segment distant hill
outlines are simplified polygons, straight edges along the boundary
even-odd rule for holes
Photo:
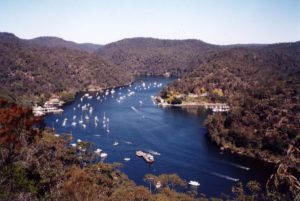
[[[1,84],[0,88],[1,96],[13,98],[19,102],[30,103],[37,98],[47,97],[52,93],[60,93],[64,92],[73,94],[78,91],[85,89],[90,85],[98,86],[103,88],[128,84],[132,79],[131,75],[124,70],[115,65],[98,55],[92,54],[87,52],[64,47],[55,47],[51,48],[34,44],[18,38],[12,34],[6,33],[0,33],[0,80]]]
[[[80,50],[90,52],[94,52],[101,48],[102,46],[103,45],[99,45],[90,43],[76,43],[71,41],[67,41],[61,38],[55,37],[40,37],[29,40],[27,40],[29,43],[52,48],[56,47],[61,48],[63,48],[62,47],[76,50]]]
[[[241,83],[240,84],[246,83],[252,79],[254,79],[258,76],[267,76],[272,77],[274,73],[278,74],[288,74],[297,75],[300,71],[300,42],[296,42],[294,43],[284,43],[259,46],[235,47],[226,49],[212,54],[204,59],[202,64],[198,66],[191,71],[184,74],[183,75],[180,82],[175,82],[180,84],[176,85],[176,89],[183,93],[193,92],[194,93],[200,93],[200,86],[205,84],[207,85],[211,84],[217,86],[222,86],[226,84],[224,81],[226,73],[229,73],[227,82],[234,82],[235,77],[239,79]],[[206,80],[206,75],[209,75],[211,80]],[[234,90],[239,90],[240,85],[235,88],[231,88]],[[197,82],[188,81],[188,80],[197,80]]]
[[[110,60],[115,64],[127,70],[136,74],[151,74],[160,75],[167,71],[171,72],[174,75],[178,75],[185,71],[189,71],[193,68],[199,66],[203,57],[213,52],[222,50],[224,47],[209,44],[199,40],[165,40],[150,38],[132,38],[130,39],[126,39],[105,45],[101,49],[97,50],[99,54]]]

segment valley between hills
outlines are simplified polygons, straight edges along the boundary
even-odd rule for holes
[[[0,33],[0,102],[1,183],[0,187],[1,200],[8,196],[10,200],[40,200],[118,200],[122,199],[129,200],[224,200],[228,198],[206,198],[205,196],[195,197],[194,192],[181,193],[176,191],[173,184],[183,187],[186,183],[175,175],[150,176],[146,174],[145,179],[156,178],[152,181],[162,181],[163,189],[152,194],[145,187],[137,186],[119,171],[117,164],[92,164],[81,170],[75,150],[69,147],[70,135],[55,139],[52,129],[43,128],[41,119],[33,117],[30,108],[36,104],[41,105],[54,95],[67,102],[72,101],[77,93],[94,89],[102,90],[131,84],[140,75],[162,76],[167,74],[178,78],[162,90],[158,96],[169,104],[179,104],[183,102],[204,103],[225,103],[230,107],[230,111],[212,113],[207,118],[205,123],[209,139],[224,151],[265,161],[274,165],[275,169],[267,183],[265,192],[261,192],[260,184],[253,181],[247,184],[248,191],[240,183],[233,187],[232,200],[299,200],[300,191],[300,42],[269,44],[231,45],[223,46],[210,44],[199,40],[165,40],[150,38],[130,38],[104,45],[88,44],[79,44],[54,37],[41,37],[29,40],[21,39],[10,33]],[[92,153],[87,153],[81,157],[92,162]],[[91,145],[85,141],[81,144],[88,149]],[[82,186],[86,186],[86,190],[78,190]]]

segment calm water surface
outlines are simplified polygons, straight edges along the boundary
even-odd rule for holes
[[[234,155],[220,153],[219,149],[207,139],[206,134],[207,130],[204,126],[204,122],[207,115],[204,111],[199,110],[193,113],[175,107],[171,108],[162,108],[154,105],[151,99],[151,95],[156,95],[165,85],[173,80],[169,78],[155,77],[144,77],[139,79],[130,86],[115,89],[115,93],[104,96],[102,93],[100,99],[94,93],[91,99],[85,98],[81,101],[82,94],[78,94],[75,101],[63,107],[64,111],[61,115],[46,115],[45,120],[47,126],[56,128],[57,133],[69,132],[73,134],[75,143],[77,139],[93,142],[95,144],[95,148],[99,148],[109,154],[105,162],[120,162],[124,164],[123,171],[133,180],[138,184],[148,185],[143,182],[143,176],[148,173],[158,175],[164,173],[175,173],[187,181],[192,180],[198,181],[201,185],[198,190],[208,196],[219,196],[221,192],[229,194],[232,186],[238,181],[245,182],[252,179],[265,183],[272,170],[270,166],[258,161],[239,157]],[[142,150],[151,152],[155,154],[155,163],[151,165],[145,163],[142,159],[135,156],[135,150]],[[89,104],[94,110],[90,113],[88,110],[84,111],[80,108],[85,104]],[[103,116],[109,118],[109,122],[105,121],[106,128],[103,127]],[[77,126],[72,126],[73,118],[76,115]],[[86,129],[78,123],[81,117],[86,127]],[[132,159],[127,162],[123,161],[125,157]],[[99,120],[96,126],[95,121],[96,115]],[[66,117],[68,119],[63,127],[63,122]],[[89,120],[85,120],[85,116],[89,116]],[[130,96],[127,95],[131,92],[135,93]],[[115,141],[119,144],[114,146]],[[121,100],[120,101],[120,97],[125,97]]]

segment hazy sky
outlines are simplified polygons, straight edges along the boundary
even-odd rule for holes
[[[40,36],[56,36],[78,42],[90,42],[103,44],[129,37],[149,37],[173,39],[184,39],[193,38],[216,44],[251,43],[268,43],[294,41],[300,40],[300,0],[185,0],[73,0],[0,0],[0,31],[11,32],[22,38],[32,38]]]

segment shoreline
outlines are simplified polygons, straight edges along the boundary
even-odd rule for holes
[[[218,136],[215,136],[209,132],[207,134],[209,138],[212,142],[216,144],[220,151],[224,151],[228,152],[232,154],[236,154],[242,157],[248,157],[253,159],[257,159],[264,162],[271,164],[277,164],[281,162],[284,156],[276,156],[265,151],[253,149],[249,149],[244,147],[237,147],[229,142],[228,141],[224,141],[218,140]],[[215,107],[227,105],[226,103],[211,103],[205,102],[201,103],[197,102],[183,102],[180,104],[172,104],[168,103],[163,99],[159,96],[153,96],[152,98],[158,106],[165,107],[201,107],[207,110],[211,108],[213,111],[213,107]],[[230,110],[229,109],[225,111],[220,111],[223,112],[227,112]]]
[[[274,156],[275,155],[268,155],[268,153],[261,153],[261,151],[253,150],[252,154],[247,153],[248,148],[241,147],[237,147],[233,145],[230,145],[230,142],[219,143],[216,141],[219,141],[208,132],[208,135],[211,141],[215,143],[221,151],[224,151],[231,152],[231,154],[236,154],[243,157],[247,157],[260,160],[267,163],[275,164],[279,163],[282,159],[282,158]],[[170,104],[165,102],[163,103],[157,101],[157,98],[162,98],[159,96],[154,96],[150,98],[155,101],[156,105],[163,107],[202,107],[206,109],[212,109],[209,107],[213,106],[226,105],[225,103],[210,103],[206,102],[202,103],[194,102],[184,102],[180,104]],[[107,88],[101,88],[101,90],[96,91],[82,90],[75,92],[72,100],[67,101],[63,103],[60,107],[63,107],[69,104],[75,100],[78,95],[85,93],[102,93],[106,90],[114,89],[128,86],[135,82],[139,77],[150,77],[152,76],[147,76],[143,75],[145,76],[139,76],[137,77],[131,82],[123,85],[106,87]],[[43,116],[47,115],[47,113],[43,115]],[[162,76],[156,76],[159,77],[164,77]]]
[[[107,90],[115,89],[123,87],[126,87],[131,85],[135,82],[140,78],[147,77],[152,77],[169,78],[176,78],[176,76],[165,77],[164,75],[143,75],[143,74],[141,75],[133,76],[132,80],[129,82],[121,85],[105,87],[104,88],[98,87],[96,87],[100,90],[90,90],[86,88],[82,90],[74,91],[69,91],[71,92],[66,91],[67,94],[68,92],[71,96],[72,94],[72,99],[64,100],[63,99],[64,103],[59,107],[61,108],[71,103],[75,100],[78,95],[86,93],[102,93]],[[58,95],[56,94],[52,94],[56,96]],[[42,103],[43,105],[46,101]],[[31,108],[33,107],[31,104]],[[42,115],[43,116],[47,114]]]
[[[265,162],[269,164],[279,164],[285,156],[276,156],[272,154],[270,154],[264,151],[255,149],[250,149],[242,147],[237,147],[229,142],[228,141],[220,142],[218,143],[219,139],[218,141],[217,138],[208,132],[207,134],[209,138],[212,142],[216,144],[216,146],[221,150],[219,151],[224,151],[228,152],[232,154],[236,154],[243,157],[247,157]],[[250,154],[249,152],[250,150]]]
[[[163,107],[201,107],[207,110],[209,109],[213,111],[214,112],[228,112],[230,109],[229,105],[226,103],[219,103],[199,102],[189,102],[183,101],[179,104],[175,104],[169,103],[164,99],[160,96],[151,96],[152,100],[154,101],[156,105]]]
[[[53,94],[53,96],[55,96],[59,97],[59,101],[60,101],[64,102],[55,109],[58,109],[60,113],[63,112],[62,107],[63,107],[75,101],[76,97],[81,94],[88,93],[104,93],[104,91],[118,88],[123,87],[125,87],[130,85],[136,80],[134,80],[129,83],[123,84],[125,85],[112,86],[104,88],[98,87],[98,90],[92,90],[86,89],[73,92],[65,92],[72,96],[72,98],[67,100],[63,100],[62,97],[56,94]],[[45,115],[53,113],[54,112],[47,112],[43,114],[38,114],[35,116],[45,116]],[[47,101],[51,100],[51,98],[48,99],[48,100],[42,103],[43,106]],[[36,106],[31,106],[34,112]],[[37,107],[42,107],[43,109],[47,109],[40,106]]]

